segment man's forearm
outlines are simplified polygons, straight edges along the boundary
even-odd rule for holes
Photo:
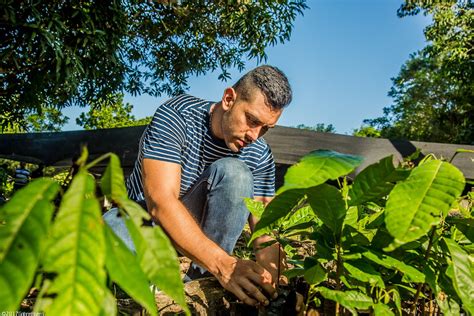
[[[160,225],[166,232],[177,249],[185,255],[215,275],[220,273],[219,268],[232,258],[227,253],[205,235],[192,216],[182,203],[177,199],[171,199],[166,201],[166,206],[158,207],[151,204],[151,215]]]

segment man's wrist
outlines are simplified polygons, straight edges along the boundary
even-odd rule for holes
[[[208,266],[208,271],[212,274],[218,278],[223,276],[228,269],[233,265],[235,265],[236,259],[228,254],[223,250],[219,248],[219,250],[211,256],[212,260],[209,261]]]

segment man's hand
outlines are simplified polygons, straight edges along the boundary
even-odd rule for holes
[[[268,305],[270,301],[264,293],[265,291],[270,298],[278,297],[275,287],[272,283],[272,278],[271,274],[257,263],[249,260],[244,260],[232,257],[229,257],[219,270],[219,273],[215,274],[216,277],[222,286],[227,290],[233,293],[246,304],[255,306],[259,304]]]
[[[282,272],[286,270],[286,256],[284,252],[281,248],[279,243],[274,243],[266,247],[262,248],[263,244],[269,242],[274,241],[272,237],[267,236],[264,236],[257,238],[254,244],[256,251],[256,262],[265,269],[271,273],[272,279],[272,283],[275,287],[282,282],[278,279],[282,276]]]

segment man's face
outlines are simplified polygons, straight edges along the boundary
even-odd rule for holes
[[[268,129],[274,127],[283,110],[276,110],[265,104],[265,99],[263,94],[257,89],[253,92],[249,101],[245,101],[240,98],[234,89],[228,88],[225,93],[222,101],[224,112],[221,124],[222,135],[227,146],[231,151],[236,152],[240,151],[240,149],[253,142],[258,138],[264,135]]]

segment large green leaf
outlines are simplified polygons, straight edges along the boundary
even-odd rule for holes
[[[414,267],[410,266],[399,260],[389,256],[385,254],[380,253],[370,250],[363,253],[363,256],[371,261],[387,268],[401,272],[403,275],[403,281],[407,282],[411,282],[422,283],[425,281],[425,275]]]
[[[345,203],[339,190],[332,186],[325,184],[320,185],[307,190],[307,198],[314,212],[319,219],[332,230],[332,232],[336,235],[340,234],[346,213]]]
[[[396,181],[405,179],[408,175],[409,171],[394,168],[393,161],[393,156],[389,156],[384,158],[378,162],[369,166],[357,175],[349,192],[350,199],[349,202],[350,205],[359,205],[366,202],[375,200],[388,194],[392,189]]]
[[[112,199],[112,200],[116,200],[122,198],[127,198],[128,194],[125,185],[123,171],[120,165],[120,160],[115,154],[111,154],[109,163],[101,179],[101,187],[103,194]]]
[[[39,179],[32,182],[24,188],[16,192],[12,199],[0,209],[0,263],[5,258],[12,244],[17,237],[20,230],[23,226],[29,215],[38,208],[38,203],[41,205],[46,204],[54,198],[58,191],[59,187],[56,182],[50,179]]]
[[[138,227],[134,224],[132,220],[127,219],[126,224],[136,248],[139,261],[142,269],[150,280],[161,290],[167,294],[185,309],[189,313],[186,303],[183,284],[180,276],[179,261],[176,252],[167,236],[159,226],[150,227],[146,226]]]
[[[175,250],[167,236],[159,226],[142,226],[143,220],[149,220],[151,216],[136,203],[127,199],[119,199],[119,206],[125,210],[130,217],[125,220],[125,222],[136,248],[138,258],[141,268],[147,277],[152,282],[182,306],[185,311],[190,313],[186,304],[183,284],[181,280],[179,266],[179,261]]]
[[[442,239],[446,244],[449,250],[451,257],[453,268],[453,282],[456,292],[463,303],[462,307],[472,315],[474,315],[474,257],[465,252],[456,242],[447,238]]]
[[[58,192],[59,186],[56,182],[50,179],[39,179],[32,182],[14,195],[12,199],[0,209],[0,288],[3,292],[0,296],[0,311],[17,311],[21,301],[28,291],[34,278],[39,259],[49,227],[54,207],[51,202]]]
[[[117,284],[137,302],[144,306],[151,315],[157,315],[154,297],[150,290],[148,280],[141,268],[137,258],[114,233],[106,224],[105,231],[105,239],[107,248],[105,264],[110,277]]]
[[[291,189],[301,189],[313,187],[326,182],[328,180],[334,180],[349,173],[357,167],[362,161],[362,157],[339,153],[334,151],[324,150],[316,150],[303,157],[298,163],[290,167],[286,173],[284,179],[284,185],[278,190],[278,194]]]
[[[414,168],[409,177],[404,181],[398,183],[393,189],[389,196],[386,207],[385,214],[385,221],[387,229],[395,239],[393,243],[387,250],[392,250],[401,245],[416,240],[427,233],[433,225],[437,225],[441,220],[441,216],[445,215],[456,198],[460,196],[465,184],[464,178],[461,172],[451,164],[437,160],[432,160]]]
[[[325,298],[339,303],[343,306],[348,309],[353,313],[357,312],[353,309],[368,309],[372,307],[373,303],[372,299],[368,296],[360,292],[354,291],[341,291],[333,290],[323,287],[317,287],[316,290],[321,293],[321,295]]]
[[[130,216],[125,222],[135,245],[140,266],[148,279],[150,280],[182,306],[187,313],[189,313],[185,300],[183,284],[180,276],[179,263],[176,252],[174,248],[166,235],[159,226],[152,227],[142,226],[143,222],[151,220],[151,216],[136,203],[127,198],[126,190],[124,185],[123,174],[118,158],[114,155],[112,155],[106,172],[102,181],[102,188],[105,194],[111,197],[114,202]],[[141,299],[145,300],[145,296]]]
[[[343,263],[345,269],[349,272],[349,276],[362,282],[366,282],[372,286],[377,286],[381,288],[385,288],[384,282],[379,272],[374,269],[368,262],[360,260],[355,260],[353,261],[347,261]]]
[[[68,190],[63,197],[59,211],[52,227],[52,231],[43,260],[44,271],[56,274],[51,284],[46,291],[46,297],[54,297],[51,303],[43,305],[45,314],[56,315],[97,315],[101,310],[106,293],[105,252],[104,232],[99,203],[95,195],[95,183],[94,178],[81,169],[73,180]],[[39,304],[42,305],[41,298]]]
[[[290,190],[286,191],[281,194],[277,195],[266,207],[262,214],[260,219],[256,225],[249,244],[258,237],[268,233],[269,231],[268,227],[274,223],[281,218],[287,215],[298,203],[305,195],[305,190],[298,189],[294,190]]]

